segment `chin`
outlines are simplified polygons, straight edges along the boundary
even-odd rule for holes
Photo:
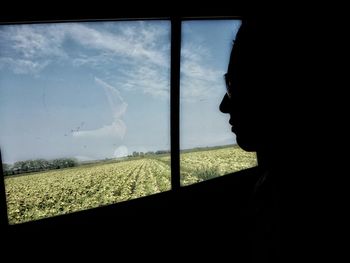
[[[257,151],[257,144],[252,141],[254,140],[250,140],[246,138],[244,138],[237,136],[236,139],[238,145],[244,150],[248,152],[253,152]]]

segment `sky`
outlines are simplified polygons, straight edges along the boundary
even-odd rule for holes
[[[146,151],[170,150],[170,21],[129,21],[62,23],[0,26],[0,146],[3,163],[13,163],[20,160],[43,158],[48,159],[72,157],[82,161],[123,157],[135,151]],[[225,91],[223,75],[226,71],[233,39],[240,25],[240,21],[229,21],[187,21],[183,23],[181,59],[180,144],[181,149],[205,146],[221,145],[235,143],[235,137],[230,131],[228,117],[219,112],[218,108]]]

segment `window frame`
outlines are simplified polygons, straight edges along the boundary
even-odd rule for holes
[[[59,16],[42,15],[38,17],[32,17],[0,16],[0,25],[25,24],[53,23],[58,22],[62,23],[69,22],[84,22],[113,21],[127,21],[150,20],[165,20],[171,22],[170,31],[171,38],[170,41],[171,45],[170,56],[170,146],[171,188],[168,192],[177,193],[182,187],[180,184],[180,98],[180,79],[181,47],[182,22],[186,21],[201,20],[242,20],[242,16],[229,14],[225,9],[223,15],[210,15],[211,11],[202,14],[182,15],[168,15],[162,16],[158,14],[152,15],[117,15],[110,18],[103,16],[96,16],[93,18],[86,16],[79,18],[75,16]],[[8,227],[15,228],[19,224],[11,225],[8,222],[6,196],[1,154],[0,148],[0,169],[2,178],[0,181],[0,227]],[[54,218],[44,218],[37,221],[43,222],[49,220],[54,221],[58,218],[66,217],[66,215],[60,215]],[[90,209],[95,211],[103,207],[98,207],[80,211],[71,214],[80,213],[80,217],[82,213],[88,214]],[[114,207],[119,206],[126,201],[109,205],[109,207]],[[26,225],[30,226],[35,220],[20,224],[21,225]],[[223,14],[222,10],[218,12]]]

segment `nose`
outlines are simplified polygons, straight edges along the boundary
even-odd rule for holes
[[[229,99],[227,94],[226,93],[222,100],[220,104],[219,109],[222,113],[227,113],[231,112],[229,110]]]

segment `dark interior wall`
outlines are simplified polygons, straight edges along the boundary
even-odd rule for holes
[[[86,3],[83,8],[74,7],[58,2],[45,8],[47,4],[35,6],[32,3],[16,5],[9,3],[9,7],[0,11],[0,22],[17,22],[40,21],[75,20],[86,19],[86,20],[97,19],[126,19],[149,18],[165,18],[177,16],[198,18],[203,17],[224,17],[241,16],[247,14],[241,6],[235,3],[235,1],[230,1],[231,6],[223,5],[214,5],[210,3],[206,4],[203,3],[199,4],[187,5],[176,2],[172,3],[170,2],[153,4],[148,2],[140,3],[133,3],[123,2],[123,5],[119,7],[115,2],[108,5],[90,5]]]
[[[174,223],[180,225],[184,225],[189,221],[193,220],[199,224],[213,224],[225,221],[229,218],[235,220],[239,220],[241,216],[247,216],[247,211],[254,186],[259,175],[256,168],[249,169],[181,188],[178,190],[165,192],[108,206],[83,211],[26,223],[13,226],[9,229],[30,230],[38,230],[53,227],[67,226],[69,225],[80,228],[101,227],[116,228],[120,225],[142,221],[157,222],[159,219],[169,221],[170,226]]]
[[[2,231],[1,239],[9,251],[27,249],[32,253],[37,249],[51,249],[61,247],[61,254],[73,248],[74,253],[79,254],[77,248],[89,246],[91,250],[85,250],[83,257],[95,252],[99,255],[113,255],[118,259],[123,251],[122,247],[131,252],[130,256],[138,255],[140,249],[152,249],[147,251],[156,257],[168,250],[170,255],[179,256],[197,255],[196,257],[215,255],[216,260],[225,260],[228,256],[233,260],[249,260],[240,262],[250,262],[251,248],[251,237],[254,230],[254,224],[251,215],[251,195],[258,176],[257,167],[182,188],[177,191],[171,191],[100,208],[93,209],[9,227]]]
[[[246,246],[251,226],[249,206],[252,191],[257,179],[257,169],[254,168],[179,189],[113,205],[46,219],[14,226],[4,226],[1,239],[12,240],[19,240],[27,235],[44,240],[51,241],[62,236],[70,237],[82,232],[90,235],[97,233],[115,236],[115,241],[127,237],[136,237],[145,236],[174,239],[183,238],[182,242],[206,242],[207,235],[213,236],[208,242],[219,242],[214,238],[221,238],[225,236],[230,244],[236,243],[241,245],[231,250],[242,253],[250,246]],[[234,12],[226,7],[217,8],[210,6],[203,6],[194,10],[184,9],[179,12],[168,6],[161,11],[155,10],[144,12],[135,9],[104,11],[85,9],[78,12],[71,11],[59,12],[52,7],[49,12],[34,11],[23,14],[1,11],[0,18],[0,23],[7,23],[86,19],[107,19],[148,18],[180,16],[197,18],[206,17],[241,17],[237,8]]]

